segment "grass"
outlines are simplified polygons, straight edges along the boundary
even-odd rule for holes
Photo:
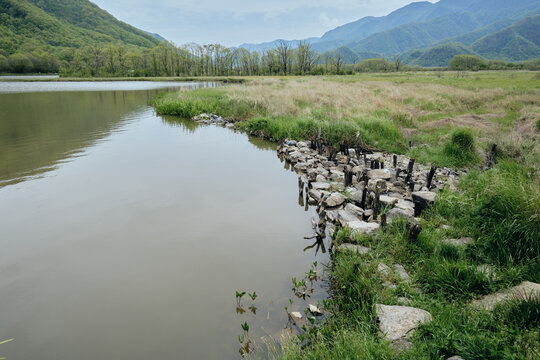
[[[310,340],[302,344],[292,343],[287,345],[280,356],[286,359],[339,359],[446,359],[455,355],[468,359],[538,359],[540,345],[540,300],[532,297],[499,304],[493,311],[477,310],[469,306],[469,302],[478,297],[513,286],[523,281],[540,282],[539,253],[540,223],[538,203],[540,199],[537,179],[514,162],[503,161],[494,169],[482,173],[473,171],[460,182],[460,192],[445,191],[438,196],[434,205],[421,219],[423,230],[416,241],[410,241],[404,221],[391,222],[385,230],[372,235],[356,236],[348,228],[337,230],[334,239],[335,243],[351,242],[367,246],[372,250],[365,255],[338,253],[328,266],[331,287],[330,298],[325,305],[333,314],[328,321],[310,330]],[[412,338],[412,347],[399,355],[392,352],[388,343],[378,338],[373,304],[398,305],[400,297],[406,297],[412,306],[427,310],[433,315],[433,321],[420,326]],[[379,263],[404,265],[413,281],[406,284],[393,274],[382,274],[376,270]],[[475,243],[466,247],[457,247],[444,243],[441,239],[473,236]],[[461,134],[453,140],[469,143],[470,138]],[[394,289],[384,286],[389,281],[397,285]],[[489,266],[490,271],[481,270],[480,266]]]
[[[525,165],[538,167],[540,163],[540,136],[536,123],[540,121],[540,86],[533,72],[481,72],[473,74],[445,72],[441,74],[428,72],[416,73],[364,74],[348,76],[242,78],[243,84],[233,84],[217,89],[205,89],[166,95],[155,102],[157,113],[190,117],[203,112],[213,112],[239,122],[240,126],[249,131],[261,133],[274,140],[286,138],[309,139],[320,129],[323,136],[328,142],[355,141],[383,151],[407,154],[421,162],[445,166],[459,167],[480,165],[482,158],[478,153],[488,151],[493,143],[498,144],[500,155],[516,159]],[[462,128],[474,137],[474,151],[463,152],[456,146],[452,146],[452,132],[457,128]],[[410,150],[406,144],[410,142],[414,145]]]

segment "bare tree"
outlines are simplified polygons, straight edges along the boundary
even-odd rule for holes
[[[403,64],[401,60],[399,55],[394,55],[393,57],[394,63],[394,67],[396,72],[399,72],[401,69]]]
[[[279,62],[281,66],[281,70],[284,75],[287,75],[288,66],[289,62],[290,48],[290,43],[284,40],[280,40],[276,49],[278,53],[279,61]]]
[[[311,49],[311,44],[304,40],[299,43],[297,51],[297,63],[298,69],[300,74],[305,74],[310,72],[313,65],[317,60],[318,56],[316,52]]]
[[[344,61],[344,56],[342,53],[338,53],[335,57],[336,74],[338,75],[342,72],[341,71]]]

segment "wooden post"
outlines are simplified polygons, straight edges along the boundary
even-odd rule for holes
[[[364,152],[363,156],[364,160],[364,166],[367,166],[368,164],[367,156]]]
[[[387,217],[386,213],[385,213],[381,215],[381,225],[382,227],[386,227],[387,223]]]
[[[414,167],[415,160],[414,159],[410,159],[408,166],[407,172],[408,170],[407,176],[405,181],[407,184],[410,180],[412,176],[412,174]]]
[[[378,217],[380,208],[380,188],[378,184],[376,185],[375,194],[375,198],[373,206],[373,217],[375,221]]]
[[[431,187],[432,182],[436,169],[436,167],[435,166],[431,166],[430,172],[429,172],[427,180],[427,188],[430,189]]]
[[[414,191],[415,182],[414,181],[410,181],[409,183],[408,181],[409,188],[411,192],[415,192]]]
[[[344,170],[344,183],[345,187],[352,185],[352,178],[353,174],[350,166],[346,166]]]
[[[365,186],[362,193],[362,197],[360,206],[362,209],[366,209],[366,205],[367,191],[367,186]]]
[[[394,170],[397,166],[397,155],[394,154],[393,157],[393,164]]]
[[[495,162],[495,158],[496,154],[497,146],[496,144],[493,144],[490,153],[488,163],[488,167],[492,167],[493,166]]]

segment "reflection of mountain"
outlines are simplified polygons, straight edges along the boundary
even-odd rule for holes
[[[27,178],[37,176],[53,169],[61,162],[74,156],[121,127],[129,113],[146,106],[151,98],[161,90],[147,91],[72,92],[25,93],[21,94],[0,94],[0,187],[23,181]]]

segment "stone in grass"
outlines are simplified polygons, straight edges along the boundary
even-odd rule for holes
[[[514,299],[530,299],[531,297],[536,299],[540,299],[540,284],[526,281],[518,285],[509,289],[504,290],[499,292],[487,295],[480,299],[473,301],[472,304],[473,307],[479,308],[487,310],[491,310],[499,303],[508,301]]]
[[[323,314],[321,310],[315,305],[309,303],[308,308],[310,312],[311,313],[316,316],[321,316]]]
[[[394,269],[403,282],[410,283],[411,280],[409,275],[403,266],[399,264],[394,264]]]
[[[462,358],[463,357],[457,356],[453,356],[447,359],[448,360],[466,360]]]
[[[442,240],[445,244],[458,247],[460,246],[464,246],[472,244],[474,241],[472,238],[468,237],[463,237],[465,238],[455,239],[444,239]]]
[[[340,206],[345,202],[345,200],[344,196],[339,193],[333,193],[326,199],[325,204],[327,207],[332,208]]]
[[[379,263],[377,269],[381,274],[385,276],[389,276],[392,272],[391,268],[384,263]]]
[[[361,221],[351,221],[346,224],[346,226],[350,228],[353,232],[353,233],[360,234],[370,234],[374,232],[380,228],[380,224],[376,223],[372,223]]]
[[[416,191],[418,192],[413,192],[412,195],[413,201],[415,205],[415,215],[419,215],[423,210],[427,208],[434,202],[436,195],[436,193],[429,191]]]
[[[338,247],[338,251],[343,252],[351,252],[356,253],[361,255],[365,254],[369,252],[369,248],[359,245],[358,245],[346,243],[342,244]]]
[[[404,306],[392,306],[377,304],[376,307],[376,313],[379,324],[381,335],[391,341],[393,349],[397,351],[401,351],[411,346],[408,340],[409,340],[415,330],[420,324],[430,322],[432,318],[430,313],[421,309]]]

